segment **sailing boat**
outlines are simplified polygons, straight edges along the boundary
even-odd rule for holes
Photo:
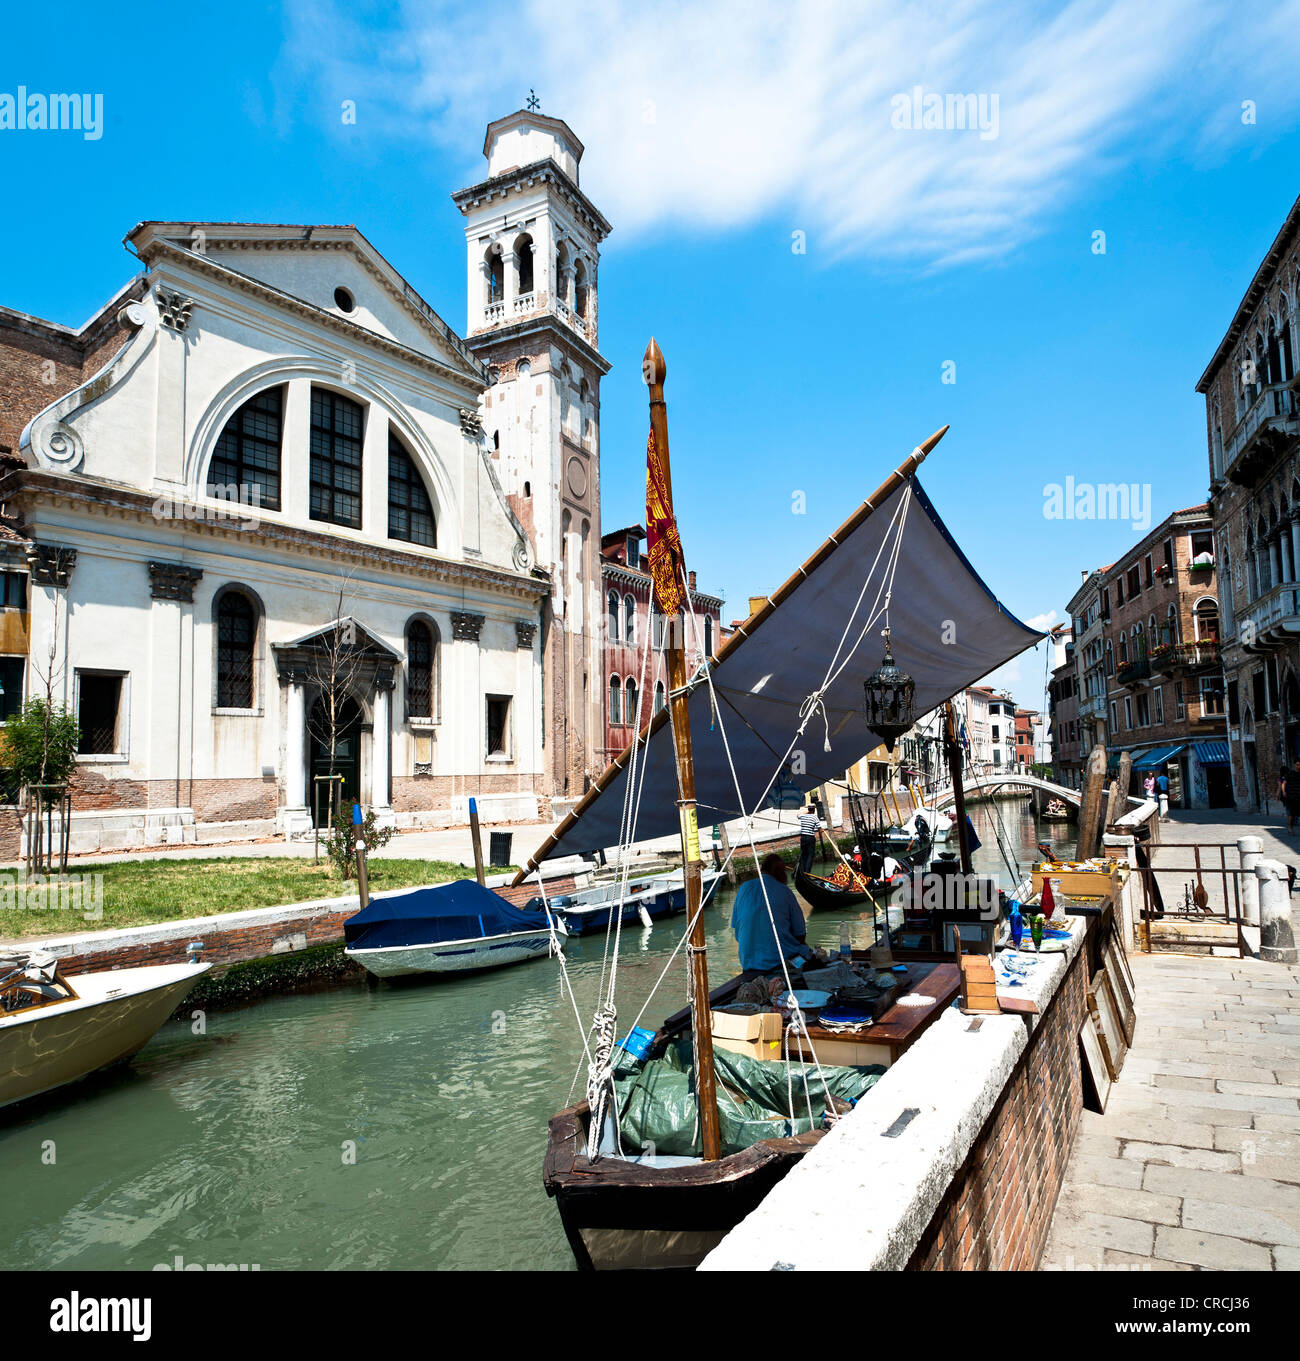
[[[823,752],[809,741],[805,772],[809,788],[841,771],[881,740],[863,719],[860,673],[845,674],[874,617],[859,632],[858,615],[875,567],[890,544],[889,576],[904,548],[917,591],[902,611],[910,625],[898,651],[917,681],[917,704],[929,708],[1034,643],[1040,637],[1003,610],[960,553],[914,480],[915,470],[948,428],[927,439],[717,653],[688,680],[681,638],[689,605],[672,502],[662,353],[652,339],[642,365],[650,391],[651,428],[647,460],[647,526],[651,529],[650,567],[656,604],[668,620],[669,703],[610,766],[515,879],[520,884],[557,848],[606,847],[633,839],[615,791],[649,801],[644,837],[664,835],[675,822],[681,837],[688,920],[689,1011],[670,1019],[640,1051],[679,1099],[677,1127],[660,1122],[671,1137],[624,1148],[619,1074],[634,1066],[635,1030],[615,1049],[616,1013],[609,999],[598,1008],[588,1055],[588,1096],[551,1119],[543,1176],[580,1267],[695,1266],[827,1132],[828,1125],[883,1072],[757,1057],[714,1050],[714,1008],[734,998],[737,979],[710,993],[701,905],[700,812],[716,823],[751,815],[767,800],[794,743],[771,771],[772,753],[784,746],[791,714],[799,714],[798,741],[813,722],[825,724]],[[722,1145],[718,1087],[728,1100],[728,1148]],[[728,738],[722,721],[724,708],[739,713],[743,727]],[[735,1113],[747,1112],[745,1145],[737,1146]],[[779,1054],[802,1024],[797,1008]],[[774,1096],[791,1094],[788,1119]],[[825,1099],[812,1099],[812,1081],[821,1082]],[[968,624],[952,637],[952,616]]]

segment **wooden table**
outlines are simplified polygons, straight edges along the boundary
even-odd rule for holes
[[[857,1032],[832,1032],[816,1024],[809,1024],[807,1037],[790,1037],[790,1052],[806,1052],[808,1040],[814,1046],[819,1060],[824,1063],[851,1065],[877,1064],[892,1065],[948,1007],[960,988],[960,970],[955,962],[916,962],[909,962],[907,994],[917,992],[935,999],[930,1006],[912,1007],[901,1005],[898,1001],[869,1027]]]

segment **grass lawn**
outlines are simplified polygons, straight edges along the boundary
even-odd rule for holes
[[[64,888],[62,907],[53,889],[40,894],[29,884],[25,908],[18,890],[8,885],[12,870],[0,877],[0,940],[104,930],[357,893],[356,880],[343,881],[324,858],[318,865],[309,858],[244,857],[227,859],[158,860],[76,865],[75,875],[102,875],[102,917],[88,920],[84,914],[92,909],[92,881],[85,881],[81,907]],[[446,861],[396,858],[369,861],[371,891],[382,891],[473,877],[473,869]]]

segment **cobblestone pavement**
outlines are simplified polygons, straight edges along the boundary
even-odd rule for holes
[[[1043,1269],[1300,1269],[1300,968],[1247,959],[1135,954],[1130,957],[1137,990],[1137,1031],[1119,1080],[1112,1088],[1105,1115],[1084,1111],[1041,1265]]]

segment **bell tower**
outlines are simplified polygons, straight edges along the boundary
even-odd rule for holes
[[[465,220],[467,251],[467,344],[493,375],[480,407],[482,428],[504,492],[530,538],[536,564],[551,573],[552,589],[542,622],[542,654],[545,676],[543,728],[553,797],[561,801],[579,798],[603,766],[604,725],[600,587],[600,381],[610,367],[598,350],[598,251],[611,226],[578,186],[583,146],[567,124],[530,108],[490,122],[484,141],[487,178],[452,195]]]

